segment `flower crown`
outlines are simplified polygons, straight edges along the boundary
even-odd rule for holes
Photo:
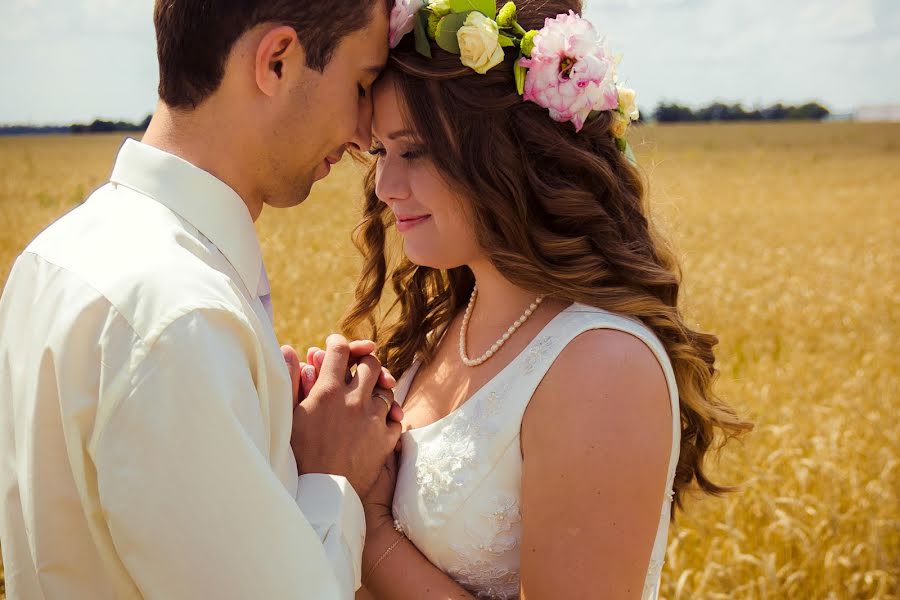
[[[507,2],[498,13],[494,0],[395,0],[390,19],[390,47],[394,48],[407,33],[414,31],[416,50],[425,57],[432,58],[430,39],[445,51],[459,55],[462,63],[482,75],[504,61],[505,47],[517,47],[520,52],[514,68],[517,90],[524,100],[533,102],[549,110],[552,119],[559,122],[572,122],[579,132],[588,118],[605,111],[611,111],[613,116],[612,132],[620,149],[633,159],[630,148],[624,138],[628,125],[639,118],[634,91],[618,85],[616,71],[618,59],[612,56],[605,41],[587,20],[571,11],[546,20],[542,30],[525,31],[518,23],[515,2]]]

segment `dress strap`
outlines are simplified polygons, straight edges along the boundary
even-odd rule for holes
[[[681,427],[678,389],[673,368],[663,345],[650,328],[635,319],[612,313],[598,308],[575,303],[567,308],[551,321],[548,325],[525,349],[514,362],[519,363],[497,383],[505,392],[503,402],[506,409],[516,411],[518,418],[507,418],[508,422],[520,430],[522,417],[535,391],[557,358],[568,344],[581,334],[594,329],[611,329],[625,332],[641,340],[653,353],[664,372],[669,392],[672,421],[672,445],[669,463],[669,480],[666,490],[671,490],[680,444]]]

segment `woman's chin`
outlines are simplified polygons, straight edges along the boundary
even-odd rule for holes
[[[419,245],[409,240],[404,240],[404,252],[407,258],[415,265],[434,269],[447,270],[459,267],[467,263],[444,253],[432,248],[423,248]]]
[[[434,257],[426,252],[417,251],[415,248],[410,248],[410,246],[407,242],[404,246],[404,252],[409,261],[418,266],[434,268],[440,268],[435,265]]]

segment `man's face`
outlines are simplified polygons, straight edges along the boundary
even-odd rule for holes
[[[377,6],[372,9],[371,20],[366,27],[348,35],[342,40],[322,74],[303,65],[297,84],[276,107],[268,152],[269,181],[265,202],[275,207],[295,206],[307,198],[314,183],[328,175],[333,164],[337,163],[348,148],[368,149],[371,140],[372,86],[388,58],[388,14]]]

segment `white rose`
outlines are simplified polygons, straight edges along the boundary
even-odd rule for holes
[[[450,4],[450,0],[431,0],[427,5],[430,10],[437,16],[445,16],[451,12]]]
[[[636,94],[634,90],[626,88],[618,88],[618,100],[619,104],[618,109],[622,114],[630,120],[637,120],[639,117],[639,112],[635,102],[636,98]]]
[[[623,138],[630,123],[630,119],[617,111],[613,111],[612,115],[613,117],[611,129],[612,135],[616,138]]]
[[[499,43],[499,31],[498,26],[495,22],[479,12],[472,12],[468,16],[463,26],[457,31],[457,37],[460,49],[462,63],[480,74],[484,74],[489,70],[504,61],[504,52]]]

